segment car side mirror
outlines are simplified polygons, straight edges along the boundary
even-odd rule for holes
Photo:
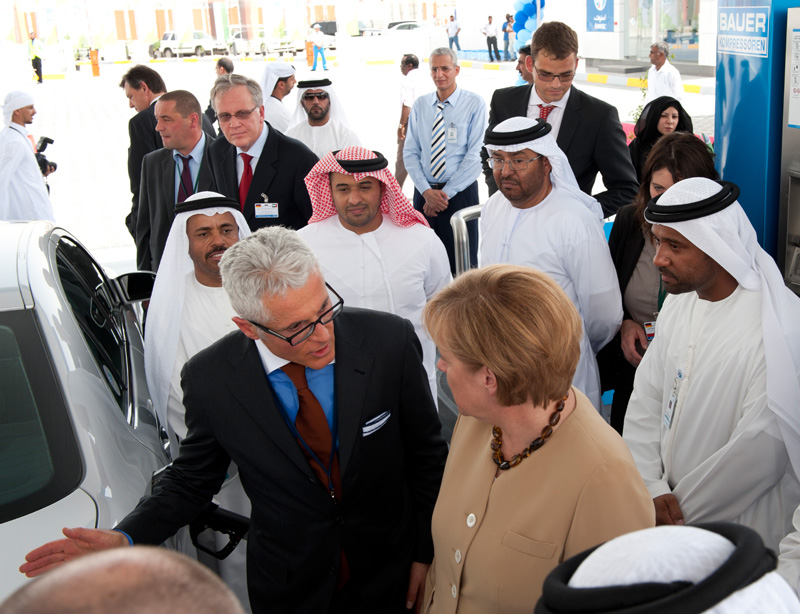
[[[119,295],[124,303],[129,304],[147,300],[151,297],[154,285],[156,274],[149,271],[137,271],[121,275],[115,279],[116,284],[119,290]]]

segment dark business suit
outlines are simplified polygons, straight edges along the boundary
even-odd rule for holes
[[[253,231],[266,226],[280,225],[296,229],[304,228],[312,214],[311,202],[304,179],[319,159],[305,144],[286,136],[265,122],[268,129],[267,138],[255,169],[244,207],[243,215]],[[239,201],[239,190],[236,166],[237,149],[222,136],[214,142],[209,151],[209,160],[217,192]],[[264,194],[267,198],[267,202],[278,203],[278,218],[256,218],[255,203],[264,202]]]
[[[566,155],[581,190],[591,195],[597,174],[601,174],[606,191],[594,195],[601,205],[606,216],[613,214],[621,207],[634,201],[639,185],[627,148],[625,134],[621,126],[616,108],[577,89],[573,85],[562,119],[556,143]],[[491,101],[489,117],[489,130],[509,117],[527,116],[528,105],[533,84],[516,86],[496,90]],[[484,159],[484,173],[490,193],[496,192],[497,188],[491,170],[486,162],[486,149],[481,151]]]
[[[160,135],[156,130],[157,121],[154,110],[156,100],[129,120],[129,127],[130,145],[128,151],[128,171],[132,196],[132,208],[125,220],[126,225],[132,236],[136,239],[136,233],[142,162],[146,155],[163,147],[163,143]],[[205,115],[201,114],[203,131],[213,139],[217,136],[211,123]]]
[[[135,242],[137,250],[137,269],[142,270],[157,271],[175,214],[176,197],[175,188],[175,174],[178,172],[172,149],[162,149],[146,154],[142,164]],[[211,190],[213,186],[213,180],[208,161],[208,147],[213,140],[206,135],[206,144],[197,180],[197,192]]]
[[[235,331],[189,360],[182,373],[188,435],[182,442],[181,453],[154,492],[117,526],[139,543],[158,544],[190,520],[221,486],[231,460],[237,463],[242,484],[252,504],[247,556],[250,599],[254,612],[328,613],[335,595],[341,549],[345,551],[351,577],[337,598],[348,596],[340,612],[403,612],[410,563],[432,561],[431,516],[444,468],[446,447],[421,360],[421,349],[411,323],[394,315],[347,307],[335,321],[335,383],[342,493],[338,506],[312,470],[282,416],[253,341]],[[364,425],[383,415],[386,420],[382,427],[364,436]]]

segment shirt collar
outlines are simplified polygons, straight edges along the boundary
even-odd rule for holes
[[[534,85],[531,89],[529,104],[529,106],[540,105],[549,106],[551,105],[558,108],[563,109],[565,108],[571,94],[572,87],[569,88],[565,94],[560,100],[549,103],[542,101],[538,94]]]
[[[273,354],[261,340],[257,341],[254,340],[263,368],[268,375],[275,371],[280,369],[290,362]],[[334,358],[326,367],[335,363],[335,359]]]
[[[246,153],[240,147],[236,147],[237,155],[245,153],[255,158],[260,158],[262,151],[267,139],[269,128],[265,121],[262,125],[263,127],[260,135]]]
[[[205,133],[201,131],[201,136],[197,143],[190,153],[188,157],[192,159],[196,163],[200,164],[201,162],[205,146],[206,138]],[[180,163],[182,161],[180,159],[181,155],[177,150],[173,150],[173,157],[176,162]]]
[[[448,98],[441,102],[447,103],[451,106],[456,106],[461,95],[461,89],[457,86],[455,90]],[[432,105],[435,106],[439,102],[438,95],[435,90],[434,93]]]

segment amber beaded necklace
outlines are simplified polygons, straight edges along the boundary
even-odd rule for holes
[[[520,453],[515,455],[509,460],[505,460],[504,456],[500,450],[502,443],[502,431],[500,427],[494,425],[492,428],[493,439],[490,445],[492,452],[491,456],[493,460],[498,466],[500,470],[507,470],[518,465],[524,459],[543,446],[546,441],[551,437],[554,431],[554,427],[559,423],[568,395],[568,394],[562,398],[549,418],[549,424],[544,427],[540,436],[531,442],[531,444]]]

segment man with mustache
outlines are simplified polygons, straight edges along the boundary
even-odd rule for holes
[[[359,147],[350,147],[327,155],[313,168],[306,179],[314,213],[307,226],[298,232],[314,251],[320,262],[327,280],[337,288],[347,305],[380,310],[399,315],[411,321],[422,345],[423,359],[433,398],[437,398],[436,373],[436,347],[422,325],[422,311],[428,300],[451,281],[448,258],[442,242],[429,227],[423,215],[414,209],[388,168],[388,162],[382,154]]]
[[[616,273],[604,235],[600,205],[595,199],[581,191],[564,154],[557,145],[550,125],[539,118],[513,117],[486,131],[485,144],[499,192],[490,197],[482,211],[480,259],[481,266],[504,263],[529,266],[547,273],[565,290],[581,316],[584,332],[581,344],[581,353],[573,384],[585,394],[598,410],[602,409],[600,382],[596,353],[612,339],[621,324],[623,311]]]
[[[755,231],[738,201],[739,188],[731,183],[696,177],[679,181],[649,203],[644,214],[657,250],[653,262],[661,274],[660,284],[669,294],[658,316],[655,336],[638,368],[625,420],[624,437],[654,502],[657,524],[691,524],[715,521],[735,522],[756,530],[768,548],[777,551],[780,540],[792,530],[792,516],[800,500],[800,426],[796,417],[800,399],[800,299],[784,285],[784,278],[771,256],[759,246]]]
[[[145,367],[148,385],[156,412],[170,439],[170,448],[173,458],[178,458],[182,440],[187,436],[180,375],[188,359],[237,328],[232,319],[235,313],[223,288],[219,265],[222,256],[229,247],[251,233],[235,201],[213,192],[199,192],[176,206],[176,214],[167,239],[148,310],[145,332]],[[219,563],[217,570],[243,603],[247,604],[245,547],[240,547]],[[230,477],[215,498],[222,508],[247,516],[250,512],[250,504],[242,488],[235,465],[228,470]],[[215,533],[218,550],[227,543],[227,537]],[[183,549],[187,554],[195,555],[189,543]]]
[[[349,146],[361,146],[358,136],[349,128],[343,106],[337,97],[329,79],[299,81],[297,85],[298,95],[298,104],[287,131],[286,135],[304,143],[320,158],[332,151],[337,151]]]

